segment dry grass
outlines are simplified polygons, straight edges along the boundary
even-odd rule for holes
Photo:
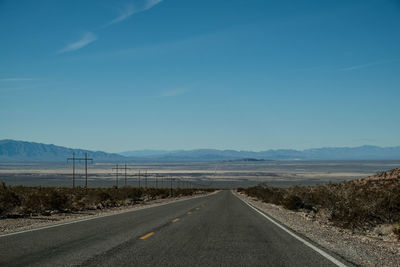
[[[200,191],[212,192],[214,189],[167,189],[123,187],[118,189],[114,188],[89,188],[47,187],[6,186],[3,182],[0,186],[0,218],[28,216],[37,214],[46,215],[57,212],[68,212],[107,208],[128,205],[132,205],[147,199],[164,198],[182,196],[190,196]]]
[[[265,184],[240,190],[244,192],[250,196],[258,198],[265,202],[280,205],[291,210],[304,210],[317,213],[327,214],[327,219],[335,225],[346,228],[365,230],[370,229],[382,224],[390,224],[394,225],[400,223],[400,168],[390,171],[398,174],[388,177],[381,174],[370,178],[335,184],[330,184],[314,186],[296,186],[288,188],[279,188],[271,187]],[[400,228],[395,226],[393,232],[400,237]],[[383,177],[377,180],[376,177]]]

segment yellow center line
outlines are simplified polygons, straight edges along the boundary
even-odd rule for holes
[[[189,215],[191,215],[193,213],[189,211],[189,212],[186,213]]]
[[[200,208],[196,208],[196,210],[200,210]]]
[[[151,232],[139,238],[143,240],[146,239],[151,236],[155,234],[154,232]]]
[[[174,223],[179,221],[180,219],[179,218],[175,218],[175,219],[171,221],[174,222]]]

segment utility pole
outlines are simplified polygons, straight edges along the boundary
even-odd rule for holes
[[[116,174],[115,187],[118,188],[118,174],[119,166],[120,165],[116,164],[116,168],[113,168],[113,171],[115,169],[116,170]]]
[[[72,158],[68,158],[67,161],[72,160],[73,164],[73,187],[75,187],[75,161],[85,161],[85,188],[87,188],[87,180],[88,176],[87,169],[87,162],[89,161],[93,162],[93,159],[87,157],[87,153],[85,151],[85,158],[75,158],[75,153],[73,153],[73,157]]]
[[[172,197],[172,177],[170,177],[170,194]]]
[[[75,188],[75,154],[73,151],[73,155],[72,158],[68,158],[67,161],[67,162],[71,160],[72,160],[72,165],[73,169],[72,176],[72,187]]]
[[[127,174],[127,170],[132,170],[132,168],[128,168],[126,162],[124,165],[124,186],[127,187],[127,179],[128,175]]]
[[[124,185],[126,188],[127,184],[127,166],[125,162],[125,185]]]
[[[85,160],[84,158],[85,162],[85,188],[87,188],[87,176],[88,178],[87,171],[87,165],[88,157],[87,159],[87,154],[85,151]]]
[[[148,186],[147,181],[148,183],[147,176],[147,169],[145,172],[145,187],[147,190],[147,184]]]
[[[118,164],[116,164],[116,188],[118,188]]]

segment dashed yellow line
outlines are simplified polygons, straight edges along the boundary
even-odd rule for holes
[[[173,223],[177,222],[181,219],[178,218],[176,218],[172,220]]]
[[[146,239],[151,236],[155,234],[154,232],[151,232],[139,238],[143,240]]]
[[[189,211],[189,212],[186,213],[189,215],[191,215],[193,213]]]

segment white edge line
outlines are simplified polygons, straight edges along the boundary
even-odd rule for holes
[[[15,235],[42,230],[72,224],[93,220],[106,217],[118,215],[126,213],[133,212],[145,209],[153,208],[179,202],[208,196],[218,193],[220,191],[216,191],[209,194],[183,199],[172,201],[166,203],[156,204],[156,203],[150,206],[141,207],[122,211],[114,213],[106,214],[97,216],[93,214],[93,217],[83,219],[79,219],[68,222],[62,223],[36,228],[10,233],[0,235],[0,238]]]
[[[289,234],[296,239],[300,241],[304,244],[320,254],[324,257],[329,260],[336,265],[342,267],[346,267],[346,265],[341,262],[324,251],[297,235],[271,218],[267,215],[256,208],[251,204],[244,200],[234,193],[232,194],[234,195],[246,204],[251,208],[260,214],[274,224]]]

